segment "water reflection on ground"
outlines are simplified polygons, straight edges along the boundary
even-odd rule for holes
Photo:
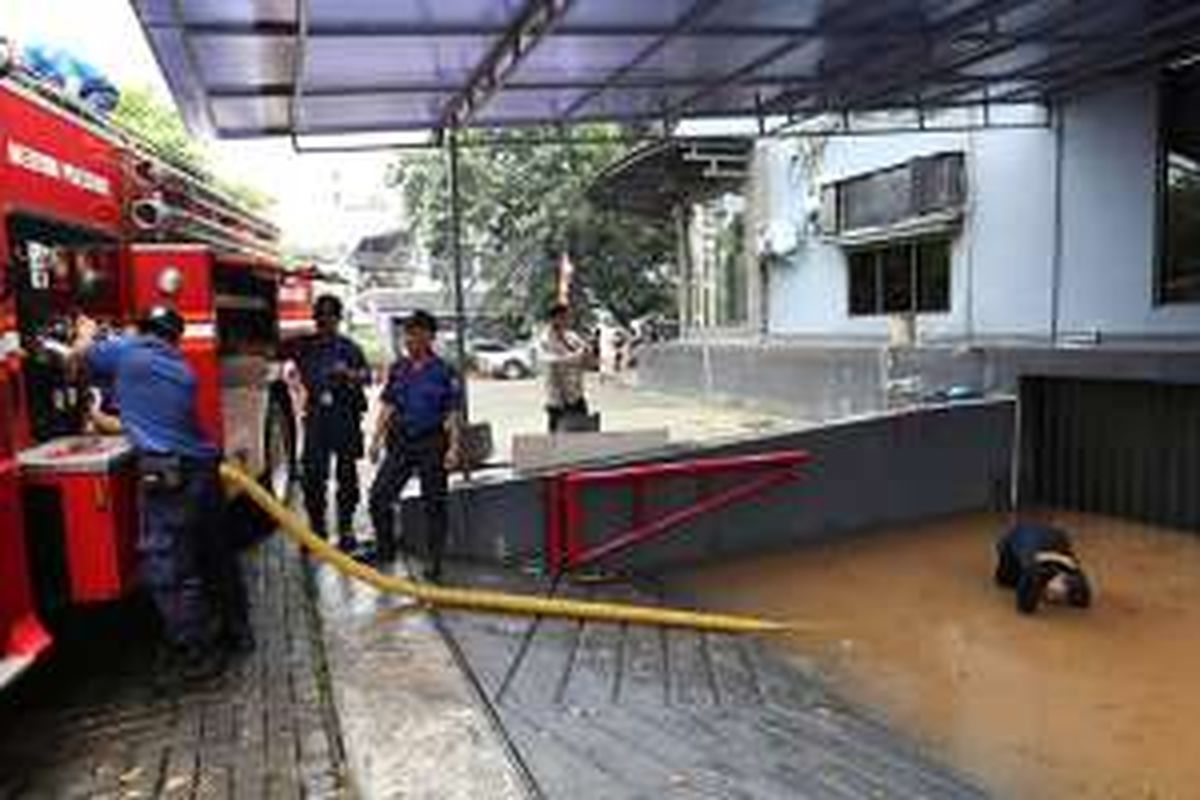
[[[705,569],[679,578],[710,605],[828,623],[822,630],[786,640],[793,657],[817,667],[852,699],[872,707],[1007,798],[1184,798],[1200,793],[1200,602],[1200,537],[1096,516],[1062,513],[1054,521],[1070,530],[1093,583],[1097,601],[1090,611],[1054,607],[1030,618],[1015,613],[1012,594],[992,586],[992,542],[1006,524],[1002,515],[971,515]]]

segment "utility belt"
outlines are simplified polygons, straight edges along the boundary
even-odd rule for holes
[[[409,446],[424,445],[433,446],[442,444],[447,438],[446,431],[441,424],[423,431],[410,431],[405,429],[403,425],[396,424],[388,432],[388,442],[392,444]]]
[[[365,393],[360,388],[334,387],[327,387],[309,393],[306,404],[306,412],[311,415],[339,412],[360,415],[365,413],[367,405]]]
[[[141,486],[148,490],[165,492],[176,491],[184,487],[188,479],[196,475],[215,470],[218,462],[218,458],[199,458],[166,453],[140,453],[136,462]]]

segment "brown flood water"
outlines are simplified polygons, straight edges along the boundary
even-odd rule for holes
[[[1016,614],[1012,593],[992,585],[992,543],[1006,525],[1003,515],[973,515],[897,529],[703,569],[677,577],[712,606],[828,625],[815,634],[790,634],[785,640],[793,657],[825,675],[849,700],[873,710],[1002,797],[1036,800],[1066,798],[1200,798],[1200,537],[1097,516],[1062,513],[1052,519],[1069,530],[1094,587],[1095,601],[1091,610],[1043,607],[1033,618]]]

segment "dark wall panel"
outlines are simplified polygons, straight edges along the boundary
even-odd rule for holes
[[[1173,527],[1200,529],[1200,386],[1146,382],[1036,377],[1021,380],[1020,428],[1022,461],[1021,498],[1022,505],[1043,505],[1121,516]]]

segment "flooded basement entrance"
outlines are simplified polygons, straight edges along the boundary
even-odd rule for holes
[[[819,634],[793,635],[785,641],[794,657],[821,671],[849,699],[876,711],[1004,798],[1184,798],[1200,794],[1200,579],[1200,537],[1098,516],[1062,513],[1053,522],[1068,529],[1093,585],[1095,601],[1092,609],[1044,608],[1031,618],[1015,612],[1013,594],[992,585],[993,541],[1006,525],[1003,515],[979,514],[861,536],[675,576],[709,606],[828,623]]]

